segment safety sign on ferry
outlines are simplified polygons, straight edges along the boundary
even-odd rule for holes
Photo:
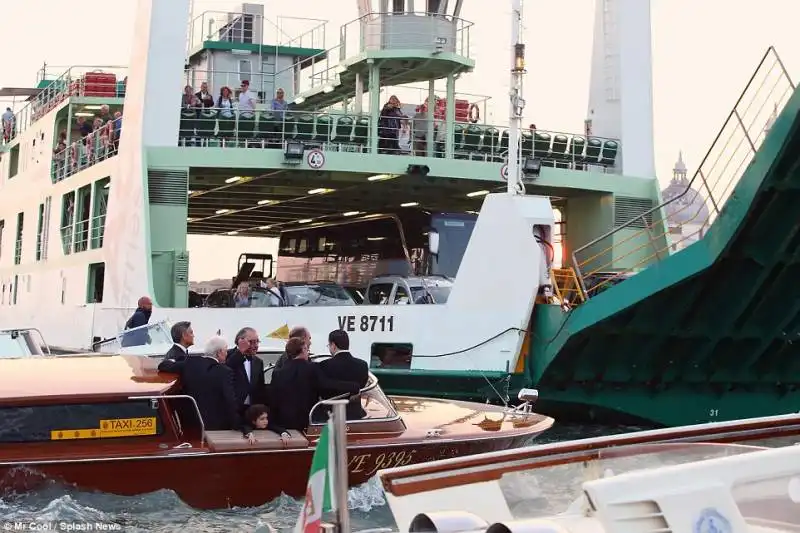
[[[503,166],[502,164],[500,175],[501,173],[501,178],[505,181],[509,180],[508,179],[509,173],[508,164],[504,164]]]
[[[307,162],[310,168],[315,169],[319,169],[323,167],[325,163],[325,155],[321,150],[317,149],[313,149],[308,152],[307,158]]]

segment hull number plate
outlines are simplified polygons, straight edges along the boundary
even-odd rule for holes
[[[368,315],[344,315],[338,317],[338,323],[339,329],[349,332],[354,332],[358,331],[365,332],[390,332],[394,331],[394,316]]]

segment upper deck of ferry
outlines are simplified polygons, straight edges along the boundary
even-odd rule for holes
[[[143,139],[147,200],[151,206],[150,225],[155,249],[185,249],[186,234],[229,235],[274,237],[284,230],[416,206],[435,212],[477,212],[486,193],[505,190],[509,126],[487,122],[491,109],[496,117],[506,115],[506,99],[458,93],[459,77],[474,70],[470,36],[472,23],[461,16],[462,2],[431,2],[414,12],[410,1],[362,6],[358,18],[332,32],[325,21],[284,17],[269,19],[262,5],[244,4],[235,12],[202,12],[188,23],[186,62],[180,86],[174,87],[169,101],[147,101],[145,105],[172,111],[177,132],[170,146]],[[33,89],[4,89],[0,95],[27,94],[0,146],[4,158],[2,187],[10,191],[23,187],[17,177],[44,163],[51,168],[30,178],[52,181],[61,197],[61,237],[64,255],[101,248],[109,194],[117,169],[113,164],[124,130],[128,71],[121,67],[93,67],[43,68]],[[655,176],[625,176],[621,140],[594,135],[591,119],[571,132],[550,131],[544,123],[521,130],[520,159],[527,193],[549,196],[559,214],[565,253],[612,228],[645,213],[659,203],[660,193]],[[396,120],[380,120],[391,95],[400,99]],[[203,104],[197,97],[205,83],[211,98]],[[35,165],[27,157],[32,149],[43,153]],[[653,221],[648,220],[630,225],[632,232]],[[426,113],[428,101],[435,102],[431,120]],[[225,88],[230,89],[230,100],[220,97]],[[249,93],[242,94],[243,81],[249,82]],[[278,89],[284,91],[284,99],[275,99]]]

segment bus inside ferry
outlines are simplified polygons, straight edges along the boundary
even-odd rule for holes
[[[283,282],[295,282],[321,280],[330,281],[349,288],[364,288],[373,277],[391,275],[440,276],[455,278],[478,216],[474,213],[437,213],[420,209],[406,208],[392,213],[370,214],[332,223],[314,225],[281,232],[279,246],[278,279]]]

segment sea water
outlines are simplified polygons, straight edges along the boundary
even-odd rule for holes
[[[53,482],[36,492],[9,496],[0,499],[0,533],[5,531],[110,531],[167,533],[178,532],[251,532],[268,524],[279,531],[291,531],[300,511],[301,501],[282,496],[258,508],[238,508],[214,511],[195,510],[184,504],[173,492],[165,490],[134,497],[125,497],[99,493],[82,492]],[[384,528],[397,530],[377,477],[349,491],[348,500],[353,530]],[[581,426],[556,424],[551,430],[536,439],[535,443],[543,443],[598,436],[642,429],[629,427]],[[529,504],[533,500],[545,500],[549,497],[536,487],[519,487],[515,496],[519,500]],[[197,483],[202,483],[202,475],[198,475]]]

